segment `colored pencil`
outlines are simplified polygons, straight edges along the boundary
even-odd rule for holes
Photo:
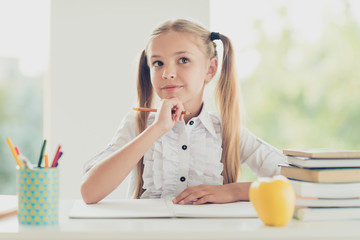
[[[48,168],[49,167],[48,156],[47,154],[44,155],[45,161],[45,168]]]
[[[46,145],[46,141],[47,143],[46,139],[45,139],[42,146],[40,154],[40,157],[38,163],[38,168],[42,167],[41,166],[42,161],[44,152]]]
[[[139,108],[133,108],[133,110],[138,111],[153,112],[157,112],[157,109],[149,108],[137,107]],[[192,114],[188,111],[182,111],[181,114],[187,115]],[[175,113],[176,111],[177,110],[172,110],[172,113]]]
[[[59,158],[61,146],[60,144],[59,146],[56,153],[52,163],[51,167],[55,167],[56,165],[57,159]]]
[[[15,146],[14,148],[18,156],[20,155],[20,153],[17,147]]]
[[[58,158],[57,158],[56,162],[55,167],[58,167],[58,163],[63,154],[63,152],[61,151]]]
[[[11,141],[9,137],[7,137],[6,140],[14,157],[16,161],[16,162],[20,168],[21,169],[22,169],[22,165],[20,160],[15,150]]]

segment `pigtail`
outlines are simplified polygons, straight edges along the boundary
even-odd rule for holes
[[[224,164],[223,177],[224,184],[236,182],[237,181],[240,169],[240,131],[241,125],[240,123],[239,92],[236,75],[234,60],[234,55],[232,45],[229,39],[226,36],[218,34],[223,44],[223,59],[221,73],[216,88],[216,96],[219,110],[222,121],[222,138],[223,142],[222,163]]]
[[[153,90],[150,77],[150,71],[149,67],[147,63],[147,57],[144,49],[140,58],[138,69],[137,86],[138,106],[150,108],[152,106],[153,94]],[[144,191],[143,186],[143,178],[142,178],[144,166],[143,163],[143,156],[137,164],[136,173],[137,171],[136,190],[135,188],[134,198],[140,198],[140,197]],[[137,120],[138,132],[139,134],[145,130],[147,126],[147,120],[149,112],[138,111],[137,114]]]

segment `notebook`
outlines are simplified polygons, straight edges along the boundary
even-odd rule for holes
[[[0,218],[3,217],[13,214],[14,214],[17,212],[18,200],[16,195],[0,195]]]
[[[223,204],[184,205],[173,204],[171,199],[131,199],[109,200],[106,199],[96,204],[86,204],[81,200],[76,200],[69,214],[69,218],[171,218],[175,217],[182,218],[256,218],[257,216],[256,212],[251,203],[252,202],[238,202]]]
[[[296,208],[294,212],[294,218],[295,218],[302,221],[322,221],[343,220],[359,220],[360,218],[360,207],[353,208],[351,207],[344,207],[338,208],[334,207],[336,208]]]
[[[289,179],[289,181],[292,185],[297,196],[306,197],[330,198],[356,198],[360,197],[360,182],[342,183],[319,183],[300,181],[292,179]]]
[[[298,207],[360,207],[360,198],[333,198],[335,199],[327,198],[309,198],[301,197],[297,196],[295,204]]]
[[[287,162],[291,164],[299,167],[308,168],[331,168],[352,167],[360,167],[360,158],[349,158],[345,159],[339,158],[330,158],[326,159],[322,158],[316,158],[300,157],[296,157],[288,156],[287,158]]]
[[[279,164],[280,168],[281,166],[280,174],[285,176],[289,178],[306,181],[315,182],[355,182],[360,182],[360,167],[356,168],[302,168],[290,165],[284,164]]]
[[[316,158],[360,158],[360,151],[359,151],[340,149],[318,148],[320,149],[287,149],[283,150],[284,155],[289,155],[301,157]]]

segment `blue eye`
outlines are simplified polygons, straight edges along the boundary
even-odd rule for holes
[[[158,67],[163,65],[164,64],[160,61],[155,61],[154,63],[153,61],[153,66]]]
[[[183,57],[179,59],[179,63],[184,64],[189,62],[189,59],[185,57]]]

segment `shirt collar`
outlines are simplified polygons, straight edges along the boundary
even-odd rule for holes
[[[198,117],[201,122],[210,133],[215,137],[217,137],[217,136],[212,119],[211,118],[208,111],[207,111],[205,103],[203,103],[201,111]]]

